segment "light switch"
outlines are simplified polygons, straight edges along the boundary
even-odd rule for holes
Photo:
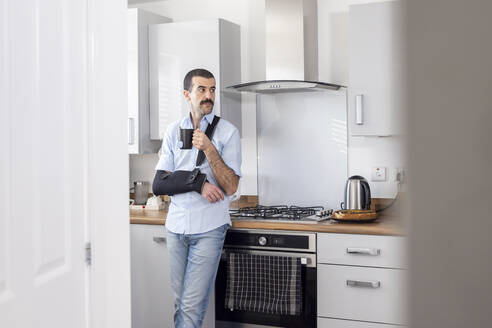
[[[378,166],[376,167],[372,167],[371,177],[371,181],[386,181],[387,172],[386,167],[382,167]]]

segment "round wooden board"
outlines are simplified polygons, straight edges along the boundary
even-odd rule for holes
[[[334,212],[331,218],[337,221],[342,222],[370,222],[375,220],[378,218],[378,214],[374,211],[362,210],[339,210]]]
[[[352,218],[339,218],[331,217],[331,219],[332,219],[339,222],[348,223],[367,223],[372,222],[378,219],[378,217],[372,218],[361,219],[359,218],[356,219]]]

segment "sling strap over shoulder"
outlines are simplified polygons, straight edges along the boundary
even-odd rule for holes
[[[202,164],[205,158],[205,155],[203,151],[199,151],[196,162],[196,168],[192,171],[186,171],[180,170],[172,172],[168,172],[163,170],[157,170],[153,183],[152,190],[155,195],[172,195],[194,191],[201,193],[203,187],[206,181],[206,174],[200,172],[198,167]],[[212,140],[216,125],[221,118],[215,115],[212,123],[208,125],[205,133],[210,140]]]
[[[209,124],[205,132],[205,133],[210,140],[211,142],[214,133],[215,131],[216,126],[220,119],[220,117],[215,115],[211,124]],[[200,150],[197,157],[196,163],[196,167],[199,167],[203,162],[205,158],[205,155],[203,151],[201,150]]]

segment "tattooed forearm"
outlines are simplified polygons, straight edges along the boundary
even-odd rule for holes
[[[204,152],[209,162],[211,168],[219,186],[223,189],[226,194],[230,196],[235,193],[238,187],[239,178],[232,169],[227,166],[222,159],[213,144],[204,151]]]

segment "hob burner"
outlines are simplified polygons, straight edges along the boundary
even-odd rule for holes
[[[323,206],[302,207],[298,206],[288,206],[284,205],[268,206],[258,205],[253,207],[245,207],[237,209],[230,209],[230,214],[231,218],[253,219],[266,220],[292,220],[290,221],[314,220],[318,221],[322,217],[327,217],[331,214],[332,210],[325,210]]]

